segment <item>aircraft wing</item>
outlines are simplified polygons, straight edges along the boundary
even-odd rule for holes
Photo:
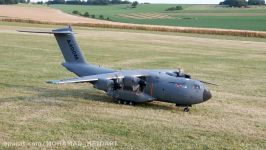
[[[47,82],[47,83],[56,84],[60,84],[73,83],[77,83],[92,82],[97,81],[99,79],[108,79],[112,80],[110,79],[124,78],[124,76],[129,76],[127,75],[126,75],[120,72],[115,72],[111,73],[102,74],[87,76],[74,78],[59,80],[52,80]],[[128,75],[130,76],[137,77],[143,76],[145,75],[133,74]]]

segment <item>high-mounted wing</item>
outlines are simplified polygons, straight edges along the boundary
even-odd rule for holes
[[[55,84],[59,84],[74,83],[78,83],[91,82],[96,81],[101,78],[108,79],[112,79],[121,78],[125,77],[123,75],[119,75],[118,71],[113,73],[102,74],[89,76],[79,77],[74,78],[59,80],[53,80],[46,82],[48,83]]]
[[[56,84],[60,84],[73,83],[77,83],[92,82],[97,81],[99,79],[111,79],[109,80],[116,79],[120,79],[125,77],[126,76],[138,77],[143,76],[145,75],[133,74],[124,74],[120,72],[114,72],[112,73],[100,74],[96,75],[80,77],[67,79],[59,80],[52,80],[47,82],[47,83]]]

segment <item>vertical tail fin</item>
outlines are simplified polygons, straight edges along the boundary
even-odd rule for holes
[[[39,33],[43,33],[54,34],[55,37],[62,53],[64,57],[65,61],[62,65],[72,72],[79,76],[86,76],[100,74],[109,73],[114,72],[114,70],[100,67],[95,65],[88,64],[83,53],[80,48],[74,36],[71,26],[67,27],[69,28],[62,28],[53,30],[48,32],[38,31],[18,31],[20,32]]]
[[[72,31],[72,29],[70,25],[69,28],[64,28],[53,30],[52,31],[57,41],[61,51],[64,57],[66,63],[87,63],[83,53],[80,48],[74,36],[74,34]]]

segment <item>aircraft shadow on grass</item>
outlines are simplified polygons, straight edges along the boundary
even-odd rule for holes
[[[88,100],[97,101],[107,103],[115,103],[117,102],[110,97],[106,95],[105,94],[91,88],[85,89],[61,89],[47,88],[35,86],[27,85],[12,84],[6,83],[0,83],[0,86],[8,88],[12,88],[21,89],[25,90],[29,92],[33,92],[37,93],[31,96],[16,96],[4,98],[0,99],[0,104],[5,102],[29,100],[29,101],[38,99],[38,98],[42,99],[43,98],[55,98],[53,99],[60,98],[57,100],[62,101],[70,101],[78,103],[81,101],[75,101],[75,99],[83,99]],[[143,104],[139,104],[135,105],[135,107],[139,107],[156,109],[165,110],[171,110],[176,109],[175,107],[171,107],[169,104],[167,105],[155,103],[141,103]],[[68,98],[70,97],[74,98],[74,100],[67,100],[63,98]]]

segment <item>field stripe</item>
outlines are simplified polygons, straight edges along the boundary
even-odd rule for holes
[[[239,30],[216,29],[214,28],[202,28],[182,27],[164,26],[152,25],[148,25],[128,24],[118,24],[110,22],[111,23],[71,23],[72,25],[86,27],[90,27],[111,28],[127,29],[136,30],[145,30],[150,31],[171,32],[191,33],[204,34],[208,34],[223,35],[238,36],[249,37],[253,37],[266,38],[266,32],[259,31]],[[58,22],[42,21],[29,19],[13,18],[0,18],[0,21],[9,22],[20,22],[25,23],[40,24],[61,25],[69,25],[69,23]]]

